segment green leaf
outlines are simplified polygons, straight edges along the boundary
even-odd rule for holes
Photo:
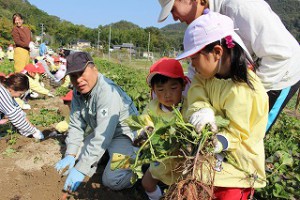
[[[282,165],[286,165],[292,167],[293,165],[293,158],[290,154],[285,151],[276,151],[274,155],[279,158],[280,164]]]
[[[273,195],[276,197],[286,199],[290,199],[288,194],[285,190],[283,186],[278,184],[277,182],[275,185],[275,189],[273,191]]]

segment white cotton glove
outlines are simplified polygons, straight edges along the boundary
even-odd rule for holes
[[[34,41],[33,43],[32,40],[29,44],[29,48],[31,52],[35,47]]]
[[[189,121],[192,125],[194,125],[197,132],[197,133],[201,133],[202,129],[204,128],[206,124],[209,124],[211,127],[211,131],[213,132],[217,132],[217,130],[218,130],[216,125],[214,111],[210,108],[203,108],[198,111],[192,114]]]
[[[45,138],[44,137],[43,133],[39,130],[37,129],[35,133],[33,134],[32,134],[34,138],[41,140]]]
[[[47,96],[51,97],[55,97],[54,96],[53,94],[49,92],[47,95]]]
[[[31,92],[30,95],[31,98],[37,98],[39,96],[38,93],[34,92]]]

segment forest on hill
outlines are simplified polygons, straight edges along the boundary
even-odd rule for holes
[[[148,42],[149,34],[151,34],[151,38],[149,47],[150,51],[159,52],[182,49],[182,43],[183,35],[186,25],[179,23],[170,24],[162,28],[150,27],[142,28],[137,25],[127,21],[120,21],[115,23],[104,25],[100,25],[96,28],[92,29],[83,25],[75,25],[70,22],[51,15],[39,9],[35,6],[30,4],[27,0],[14,0],[10,1],[4,0],[0,0],[0,45],[5,47],[12,43],[11,31],[12,27],[12,18],[13,13],[18,12],[22,13],[25,19],[25,23],[29,26],[35,36],[42,34],[42,28],[44,40],[48,41],[50,46],[54,47],[65,46],[76,42],[79,40],[86,40],[91,42],[92,46],[96,46],[98,43],[98,35],[100,35],[100,45],[107,49],[108,44],[109,30],[111,26],[111,44],[114,45],[125,43],[132,43],[137,47],[144,49],[148,49]],[[300,41],[300,15],[298,11],[300,10],[300,0],[267,0],[271,7],[281,18],[288,30]]]

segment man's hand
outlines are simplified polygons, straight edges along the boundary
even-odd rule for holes
[[[85,176],[85,175],[80,172],[75,168],[72,168],[70,171],[70,172],[67,178],[64,186],[64,190],[72,192],[75,191],[83,180]]]
[[[55,168],[60,174],[68,165],[68,170],[62,175],[67,175],[72,168],[74,167],[75,163],[75,157],[71,155],[67,155],[66,157],[61,160],[57,163],[56,163]]]
[[[203,108],[198,111],[192,114],[192,115],[189,121],[192,125],[194,125],[197,132],[200,133],[201,133],[202,129],[204,128],[206,124],[209,124],[211,127],[211,131],[216,132],[218,130],[216,125],[214,111],[210,108]]]

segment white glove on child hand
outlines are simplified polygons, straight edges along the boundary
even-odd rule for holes
[[[39,130],[37,129],[35,133],[33,134],[32,134],[34,138],[41,140],[45,138],[44,137],[43,133]]]
[[[213,132],[217,132],[217,130],[218,130],[216,125],[214,111],[210,108],[203,108],[198,111],[192,114],[192,115],[189,121],[192,125],[194,125],[197,132],[200,133],[201,133],[202,129],[204,128],[206,124],[209,124],[211,127],[211,131]]]
[[[55,97],[54,96],[52,93],[48,93],[47,96],[51,97]]]
[[[31,92],[30,95],[31,98],[36,98],[40,95],[39,94],[35,92]]]

